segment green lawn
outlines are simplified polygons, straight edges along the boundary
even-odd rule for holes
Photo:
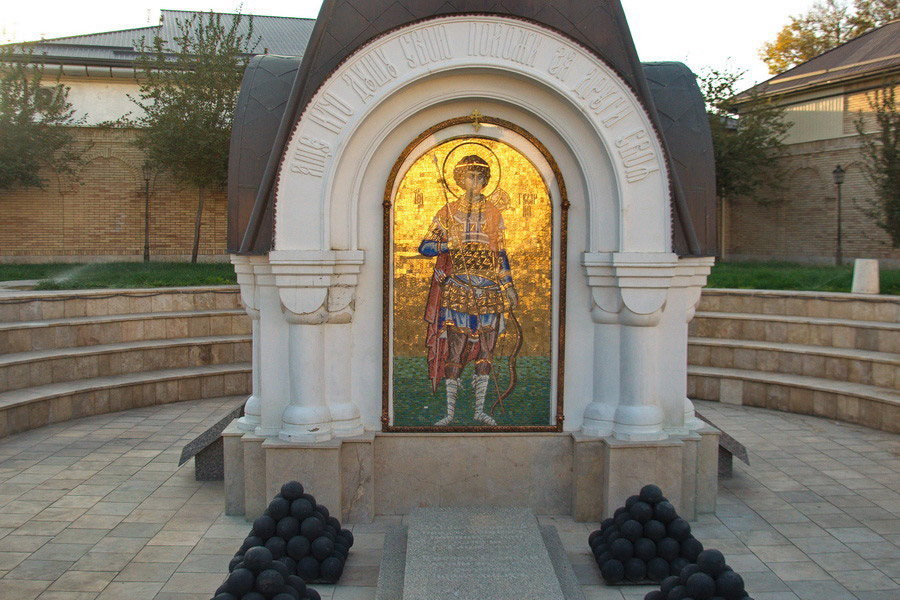
[[[172,287],[235,284],[236,278],[233,266],[228,263],[181,263],[153,262],[147,263],[121,262],[114,263],[72,264],[0,265],[0,281],[40,279],[37,290],[112,288]]]
[[[0,281],[21,280],[42,280],[36,289],[44,290],[71,289],[165,287],[234,284],[236,279],[232,265],[225,263],[179,263],[157,262],[146,263],[122,262],[118,263],[73,264],[0,264]],[[812,266],[787,263],[723,263],[714,266],[706,287],[721,288],[850,292],[852,280],[852,266]],[[881,270],[881,294],[900,295],[900,270]]]
[[[716,263],[708,280],[707,287],[716,288],[786,290],[841,292],[850,292],[852,283],[852,266],[813,266],[788,263],[724,263]],[[900,270],[887,270],[881,269],[880,274],[881,294],[900,294]]]

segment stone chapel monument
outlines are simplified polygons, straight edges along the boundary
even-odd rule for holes
[[[227,512],[256,517],[285,480],[297,479],[326,506],[340,507],[342,520],[361,522],[426,506],[526,507],[539,514],[568,514],[597,522],[647,482],[658,484],[685,517],[714,510],[718,432],[697,419],[686,395],[687,330],[715,253],[715,199],[708,125],[693,75],[682,64],[640,64],[619,0],[562,0],[554,3],[426,0],[325,0],[303,58],[256,56],[245,75],[233,134],[229,190],[229,243],[244,303],[253,323],[253,391],[241,416],[225,432]]]

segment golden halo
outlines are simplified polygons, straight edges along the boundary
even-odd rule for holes
[[[449,193],[455,198],[465,194],[464,190],[456,184],[453,174],[454,167],[464,157],[470,155],[476,155],[486,161],[489,166],[491,174],[490,180],[482,193],[485,197],[489,198],[499,185],[502,173],[500,161],[492,149],[482,143],[468,141],[455,146],[444,159],[442,165],[443,181]]]

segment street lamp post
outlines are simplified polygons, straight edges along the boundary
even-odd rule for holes
[[[144,249],[143,258],[144,262],[150,262],[149,230],[150,187],[150,183],[152,172],[152,165],[148,159],[142,166],[142,172],[145,183],[145,222]]]
[[[835,263],[839,266],[843,264],[842,255],[842,237],[841,233],[842,223],[842,217],[841,212],[842,208],[841,197],[841,187],[844,181],[845,170],[838,164],[832,173],[837,189],[837,221],[836,244]]]

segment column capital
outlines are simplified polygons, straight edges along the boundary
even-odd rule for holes
[[[592,295],[592,316],[595,322],[602,324],[619,324],[633,326],[655,326],[660,320],[676,270],[678,259],[674,253],[584,253],[582,257]]]
[[[364,261],[364,251],[351,251],[272,251],[269,255],[269,262],[285,316],[289,323],[309,325],[329,323],[350,323],[355,303],[355,291],[361,266]]]

